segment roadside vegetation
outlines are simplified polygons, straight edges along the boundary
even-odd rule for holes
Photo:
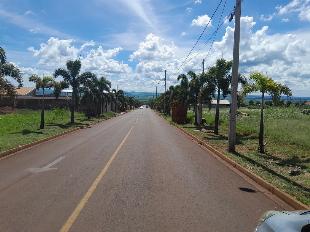
[[[206,126],[203,128],[197,128],[194,124],[194,112],[188,111],[188,123],[184,124],[177,124],[171,121],[171,116],[165,115],[166,119],[175,125],[184,129],[211,145],[251,171],[260,176],[268,182],[290,194],[305,204],[310,205],[310,139],[310,116],[302,113],[301,109],[296,107],[282,108],[269,108],[265,110],[266,126],[265,137],[266,147],[265,145],[266,153],[264,154],[259,153],[258,144],[257,142],[258,138],[259,130],[256,125],[260,122],[260,109],[251,109],[244,107],[239,109],[237,129],[237,138],[236,153],[231,153],[227,152],[228,137],[229,109],[220,109],[220,129],[217,135],[213,133],[215,110],[204,110],[203,116],[206,120]]]
[[[275,186],[290,194],[305,204],[310,205],[310,120],[309,109],[305,106],[292,104],[288,99],[292,94],[290,89],[286,86],[276,82],[272,78],[257,72],[253,72],[247,77],[239,73],[239,80],[237,126],[237,137],[236,152],[228,153],[229,107],[220,109],[220,101],[230,95],[231,73],[231,62],[220,59],[205,72],[198,74],[191,71],[186,74],[179,75],[179,84],[175,86],[170,86],[168,90],[157,98],[149,102],[150,106],[160,112],[173,124],[186,130],[222,152],[237,162]],[[257,102],[245,102],[246,95],[253,92],[261,94],[261,100]],[[265,102],[266,95],[271,96],[271,101]],[[287,96],[287,102],[283,101],[281,96]],[[171,106],[164,111],[164,104]]]
[[[73,124],[67,122],[70,117],[70,111],[63,109],[45,110],[45,125],[44,129],[40,129],[37,125],[41,125],[40,124],[41,119],[39,110],[34,110],[18,109],[11,113],[0,115],[0,153],[15,147],[19,146],[40,140],[66,131],[71,130],[77,127],[83,128],[89,126],[94,123],[110,118],[115,116],[116,114],[112,112],[108,112],[104,113],[98,118],[93,118],[89,119],[82,113],[76,112],[76,122]]]
[[[49,137],[77,127],[83,127],[88,126],[92,123],[100,121],[114,116],[118,113],[137,108],[141,103],[132,96],[126,96],[123,90],[119,90],[111,89],[111,83],[103,76],[99,77],[95,74],[91,72],[81,72],[82,66],[80,60],[70,60],[66,62],[66,69],[60,68],[56,69],[54,73],[41,77],[35,74],[28,77],[30,82],[34,82],[37,90],[43,91],[40,101],[40,110],[19,109],[7,110],[0,109],[0,153],[9,149]],[[20,70],[14,64],[7,62],[5,50],[0,47],[0,101],[2,96],[8,97],[14,99],[16,95],[16,82],[19,88],[23,86],[22,78]],[[46,109],[45,100],[45,91],[52,88],[55,99],[58,100],[62,90],[71,86],[73,91],[68,109]],[[109,109],[108,104],[111,106]]]

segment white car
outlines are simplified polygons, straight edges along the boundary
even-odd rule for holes
[[[145,107],[141,106],[138,108],[142,109]]]
[[[269,211],[261,218],[260,222],[255,231],[258,232],[310,232],[310,212],[309,210],[307,211]]]

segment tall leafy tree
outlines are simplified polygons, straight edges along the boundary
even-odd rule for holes
[[[60,68],[56,70],[55,71],[54,76],[55,78],[60,77],[58,76],[63,77],[64,81],[68,83],[72,88],[73,92],[72,95],[71,108],[70,106],[71,116],[71,123],[74,123],[74,114],[76,107],[77,109],[79,98],[79,88],[84,80],[93,76],[90,72],[85,72],[87,73],[80,74],[81,66],[81,61],[79,60],[71,60],[66,63],[66,65],[67,69]]]
[[[106,79],[106,78],[102,76],[98,79],[95,79],[95,84],[98,90],[98,95],[100,107],[99,112],[100,110],[100,114],[103,113],[104,104],[105,102],[105,107],[107,107],[108,98],[108,94],[110,91],[111,86],[111,82]]]
[[[14,85],[11,81],[6,78],[9,77],[13,79],[17,82],[19,87],[23,86],[22,85],[22,79],[20,71],[16,66],[11,63],[7,62],[5,50],[1,47],[0,48],[0,95],[5,95],[14,96],[15,94],[15,89]]]
[[[54,95],[57,100],[60,96],[62,90],[69,87],[68,83],[64,81],[54,81],[53,85],[54,89]]]
[[[220,114],[219,110],[220,104],[219,106],[221,94],[225,99],[229,92],[230,79],[231,79],[230,75],[232,65],[232,61],[227,61],[224,59],[218,59],[216,62],[215,66],[211,67],[208,71],[208,76],[212,77],[214,85],[216,89],[217,99],[216,109],[215,118],[215,122],[214,133],[218,135],[219,124],[219,120]]]
[[[203,78],[199,75],[195,74],[193,71],[189,71],[188,74],[188,75],[190,78],[189,86],[190,94],[190,101],[193,103],[194,107],[195,121],[195,125],[199,124],[197,120],[198,110],[197,106],[199,98],[199,94],[203,85],[204,81]]]
[[[178,93],[179,91],[179,95],[178,97],[182,104],[187,107],[188,106],[189,94],[189,82],[188,77],[184,74],[180,74],[177,79],[180,83]]]
[[[284,91],[280,93],[279,90],[279,86],[281,86],[269,77],[258,72],[255,72],[249,75],[252,82],[247,84],[244,88],[244,92],[247,93],[256,92],[260,92],[261,94],[261,107],[259,133],[259,152],[261,153],[265,153],[264,134],[264,112],[265,98],[265,94],[269,94],[272,95],[276,93],[277,94],[291,94],[291,92],[289,88],[285,86],[285,91]]]
[[[273,90],[271,93],[272,101],[275,106],[279,106],[281,103],[281,95],[291,96],[292,94],[291,90],[285,85],[279,83],[275,83]]]
[[[44,129],[45,123],[45,119],[44,115],[45,109],[45,100],[44,102],[45,96],[45,89],[50,88],[52,87],[54,83],[54,79],[53,78],[48,76],[44,76],[41,78],[37,75],[32,75],[29,79],[30,82],[34,82],[36,84],[36,88],[37,90],[42,89],[41,109],[41,116],[40,125],[40,129]]]

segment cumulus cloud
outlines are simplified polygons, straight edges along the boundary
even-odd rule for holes
[[[234,34],[234,28],[227,25],[224,35],[218,40],[214,42],[213,47],[210,54],[207,53],[210,44],[206,47],[202,43],[200,51],[195,50],[182,67],[180,66],[191,47],[178,47],[173,41],[165,39],[157,35],[150,33],[140,42],[138,48],[132,52],[129,58],[131,65],[118,61],[118,56],[123,49],[120,47],[113,48],[106,50],[91,41],[77,46],[75,40],[63,40],[53,37],[38,47],[29,49],[38,60],[41,66],[36,67],[39,69],[48,68],[52,71],[58,67],[64,66],[66,59],[78,58],[81,53],[82,55],[80,58],[84,69],[108,76],[112,82],[127,90],[142,90],[153,91],[159,81],[159,90],[163,91],[163,87],[164,70],[167,70],[168,86],[177,83],[177,76],[181,73],[185,73],[190,70],[197,72],[201,72],[201,60],[206,57],[206,67],[214,65],[216,59],[223,57],[231,61],[232,57]],[[258,27],[252,16],[241,17],[240,65],[240,72],[246,75],[253,71],[258,71],[266,73],[275,80],[288,85],[293,90],[293,94],[297,94],[305,95],[309,92],[310,82],[310,65],[308,61],[310,60],[310,30],[305,30],[293,31],[289,33],[271,33],[268,26]],[[37,70],[23,70],[31,72]]]
[[[271,21],[272,20],[274,15],[273,14],[269,15],[265,15],[264,14],[260,15],[260,20],[263,21]]]
[[[300,20],[305,21],[310,21],[310,0],[293,0],[288,3],[289,4],[283,5],[279,5],[281,6],[276,7],[277,11],[277,14],[281,16],[286,15],[292,13],[297,13]]]
[[[202,2],[202,0],[193,0],[194,4],[201,4]]]
[[[241,71],[247,74],[253,71],[258,71],[266,73],[276,80],[289,85],[294,90],[301,89],[301,86],[309,86],[310,80],[310,66],[307,61],[310,59],[310,31],[284,34],[268,34],[269,29],[267,25],[254,31],[255,23],[252,17],[241,17],[241,27],[240,58],[240,65]],[[232,27],[227,27],[225,34],[221,40],[214,43],[214,52],[218,58],[223,51],[225,59],[232,59],[233,36],[234,30]]]
[[[164,70],[168,70],[168,74],[167,83],[168,86],[176,83],[176,79],[177,69],[180,64],[180,58],[177,54],[177,48],[173,42],[165,40],[158,36],[151,33],[147,35],[143,41],[139,45],[138,49],[131,54],[130,59],[132,61],[138,61],[135,71],[134,79],[138,84],[139,86],[143,86],[143,88],[149,90],[153,90],[156,83],[163,80]]]
[[[102,46],[96,46],[95,41],[89,41],[84,43],[79,46],[76,45],[74,40],[68,39],[69,40],[51,37],[46,43],[41,43],[38,49],[31,47],[28,50],[32,52],[33,56],[38,58],[38,65],[39,69],[35,69],[30,67],[21,69],[26,74],[31,72],[41,74],[43,69],[45,74],[47,71],[50,75],[57,68],[65,66],[66,61],[76,59],[80,59],[82,64],[82,71],[90,71],[95,73],[98,75],[105,75],[108,77],[112,78],[115,76],[123,77],[128,75],[133,71],[128,65],[116,60],[116,56],[123,50],[119,47],[111,49],[104,50]]]
[[[171,42],[169,43],[158,36],[155,35],[151,33],[146,36],[145,40],[140,43],[138,49],[131,54],[130,56],[130,60],[146,61],[153,60],[165,60],[170,59],[174,56],[174,52],[175,47],[174,43]]]
[[[195,19],[192,20],[192,24],[190,25],[194,26],[198,26],[200,27],[208,25],[209,28],[210,26],[211,28],[212,24],[210,17],[206,14],[206,15],[199,16]]]

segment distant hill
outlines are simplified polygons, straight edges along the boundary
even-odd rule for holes
[[[136,92],[132,91],[130,92],[126,92],[124,93],[128,96],[132,96],[138,99],[143,101],[155,97],[155,93],[147,92]],[[298,97],[294,96],[290,97],[282,96],[281,99],[285,101],[288,100],[294,102],[299,102],[310,101],[310,97]],[[258,95],[248,95],[246,98],[246,100],[250,101],[251,100],[256,101],[260,101],[261,99],[262,98]],[[269,96],[265,96],[265,100],[271,100],[271,97]],[[228,96],[227,99],[230,99],[230,96]],[[160,94],[161,93],[158,93],[158,97]]]
[[[125,92],[125,95],[130,96],[132,96],[138,99],[139,100],[147,100],[154,97],[155,95],[154,93],[148,92],[137,92],[131,91],[133,92]]]

